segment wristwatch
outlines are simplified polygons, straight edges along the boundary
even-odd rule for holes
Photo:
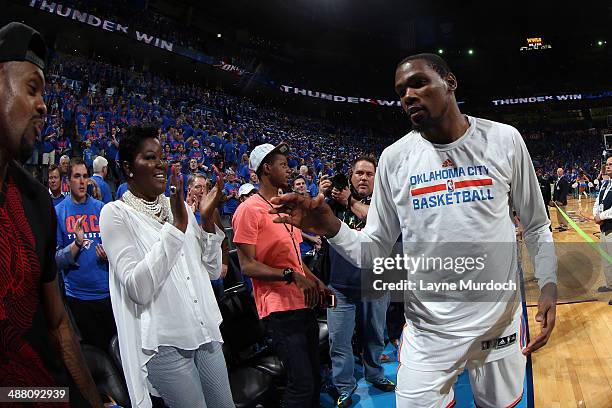
[[[294,270],[291,268],[285,268],[283,271],[283,277],[287,284],[289,284],[295,281],[294,278]]]

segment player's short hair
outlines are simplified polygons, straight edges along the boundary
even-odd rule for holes
[[[448,75],[451,71],[446,61],[437,54],[427,53],[421,53],[406,57],[399,62],[396,69],[410,61],[417,60],[422,60],[426,62],[428,66],[438,73],[442,78]]]

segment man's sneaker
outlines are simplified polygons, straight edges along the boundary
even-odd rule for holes
[[[601,293],[604,292],[612,292],[612,288],[610,288],[607,286],[602,286],[598,288],[597,291]]]
[[[384,392],[387,392],[394,391],[397,385],[387,378],[382,378],[382,379],[375,381],[377,382],[372,382],[372,385],[376,388]]]
[[[340,408],[350,407],[352,403],[352,393],[345,392],[341,392],[336,402],[336,406]]]

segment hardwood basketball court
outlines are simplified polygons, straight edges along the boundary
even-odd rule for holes
[[[602,257],[592,245],[588,244],[583,235],[571,227],[568,231],[553,233],[559,259],[559,299],[555,329],[549,343],[532,356],[535,408],[612,408],[612,306],[608,305],[612,293],[598,293],[597,288],[605,283],[601,267]],[[599,244],[599,229],[592,219],[592,209],[594,198],[580,200],[570,199],[565,210],[576,226]],[[538,289],[531,267],[524,267],[525,290],[528,309],[530,333],[532,339],[540,330],[536,321]],[[557,225],[557,208],[549,208],[554,229]],[[522,258],[527,257],[526,249],[522,244]]]

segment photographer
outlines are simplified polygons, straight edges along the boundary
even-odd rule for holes
[[[337,298],[337,307],[327,311],[330,340],[330,352],[332,363],[332,382],[338,394],[337,407],[349,407],[352,401],[351,397],[357,386],[354,374],[354,361],[352,347],[352,337],[357,315],[362,339],[364,372],[366,380],[382,391],[393,391],[396,385],[384,376],[384,371],[379,361],[384,347],[384,329],[389,301],[388,291],[376,299],[361,299],[361,269],[352,265],[330,247],[329,251],[331,267],[330,288]],[[352,162],[349,174],[350,181],[341,172],[330,178],[323,176],[318,189],[329,198],[328,202],[337,216],[351,228],[359,230],[365,226],[370,202],[373,191],[376,168],[375,159],[368,157],[359,157]]]

